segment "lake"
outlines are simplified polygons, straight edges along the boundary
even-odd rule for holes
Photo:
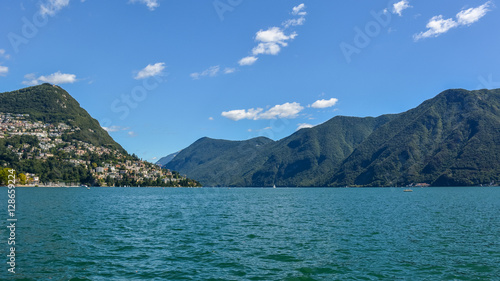
[[[0,279],[16,277],[25,280],[496,280],[500,279],[500,187],[454,188],[415,188],[413,192],[405,192],[400,188],[348,188],[337,189],[315,188],[203,188],[197,189],[179,188],[29,188],[17,187],[16,192],[16,275],[8,274],[5,261],[1,267]],[[3,226],[7,225],[7,188],[0,188],[0,204]],[[6,261],[9,231],[5,226],[0,229],[2,255]]]

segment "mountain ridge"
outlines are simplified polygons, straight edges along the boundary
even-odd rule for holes
[[[302,129],[283,139],[266,143],[258,149],[250,150],[252,162],[239,152],[232,154],[233,148],[227,146],[222,149],[225,156],[221,158],[215,157],[206,158],[202,167],[196,167],[196,174],[203,184],[217,186],[384,186],[405,185],[415,183],[427,183],[433,185],[476,185],[493,181],[499,182],[500,164],[486,165],[490,162],[496,162],[494,156],[500,157],[500,89],[468,91],[463,89],[451,89],[442,92],[436,96],[423,102],[418,106],[402,113],[383,115],[376,117],[359,117],[337,116],[313,128]],[[165,166],[190,176],[195,163],[186,158],[182,164],[175,159]],[[202,138],[184,150],[189,152],[191,157],[202,158],[206,138]],[[230,158],[232,156],[231,162],[225,166],[219,162],[215,169],[211,169],[211,163]],[[218,170],[230,171],[225,173],[224,180],[217,179]],[[473,151],[483,151],[480,157]]]

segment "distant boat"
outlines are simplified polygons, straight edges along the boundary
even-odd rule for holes
[[[404,192],[413,192],[413,190],[411,189],[405,189]]]
[[[273,188],[276,188],[276,185],[273,185]]]

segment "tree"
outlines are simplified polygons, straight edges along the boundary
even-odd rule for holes
[[[12,169],[8,168],[5,168],[0,170],[0,184],[4,185],[8,185],[9,178],[10,179],[14,179],[11,177],[9,177],[9,175],[13,175],[12,173]]]
[[[27,179],[27,178],[25,174],[21,173],[19,174],[18,175],[18,179],[20,183],[24,185],[25,183],[26,185]]]

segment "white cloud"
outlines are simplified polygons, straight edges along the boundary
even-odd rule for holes
[[[77,81],[76,76],[75,74],[70,74],[62,73],[59,71],[56,72],[47,76],[42,76],[36,77],[36,75],[32,73],[30,74],[25,75],[25,79],[28,79],[24,81],[22,83],[26,85],[37,85],[41,83],[59,84],[72,83],[76,82]]]
[[[293,7],[292,12],[293,15],[305,16],[307,14],[304,10],[305,8],[305,4],[302,3],[297,6]]]
[[[393,8],[392,12],[395,14],[397,14],[400,16],[402,16],[402,11],[408,8],[409,8],[413,7],[409,5],[409,1],[405,0],[403,0],[401,1],[394,4],[393,3]]]
[[[283,28],[287,28],[291,26],[300,26],[304,24],[305,22],[305,17],[301,17],[297,19],[289,19],[283,22],[282,25],[285,27]]]
[[[160,6],[158,2],[158,0],[131,0],[131,3],[135,3],[138,2],[146,5],[149,9],[149,10],[153,11],[158,7]]]
[[[211,121],[213,121],[215,119],[212,117],[207,118]]]
[[[252,53],[255,56],[260,54],[264,54],[277,55],[280,51],[282,46],[284,47],[288,45],[286,41],[294,39],[297,35],[295,32],[287,36],[279,27],[272,27],[266,30],[259,30],[256,34],[255,40],[261,42],[257,46],[253,48]]]
[[[53,16],[63,8],[69,5],[69,0],[48,0],[45,4],[41,4],[40,7],[40,14],[43,16],[50,15],[48,16]]]
[[[436,37],[444,33],[457,26],[457,23],[452,19],[451,18],[447,19],[443,19],[443,18],[443,15],[435,16],[434,17],[430,19],[426,26],[428,29],[427,31],[414,35],[414,39],[415,41],[419,40],[423,38],[434,37]]]
[[[491,3],[491,1],[489,1],[484,4],[476,8],[468,8],[470,9],[460,11],[456,16],[457,18],[457,22],[462,25],[469,25],[475,22],[476,22],[486,14],[486,13],[491,10],[488,9]]]
[[[165,68],[165,63],[161,62],[160,62],[153,65],[149,64],[143,69],[138,72],[134,79],[142,79],[155,76],[160,75]]]
[[[266,43],[279,43],[283,45],[283,46],[287,46],[286,45],[285,41],[292,39],[294,39],[297,35],[295,32],[289,35],[285,35],[283,31],[278,27],[272,27],[266,30],[260,30],[256,33],[256,37],[255,40],[258,41]]]
[[[314,125],[306,123],[299,123],[297,128],[296,131],[297,131],[304,128],[310,128],[314,127]]]
[[[296,118],[299,112],[300,113],[304,108],[299,103],[295,102],[291,103],[286,103],[281,105],[277,105],[273,107],[267,111],[259,115],[259,119],[265,119],[286,118]]]
[[[0,65],[0,76],[4,76],[8,73],[9,69],[8,67]]]
[[[258,109],[250,108],[252,109],[244,110],[245,109],[239,110],[233,110],[221,113],[221,116],[225,117],[234,121],[236,121],[244,119],[251,119],[255,120],[259,119],[257,117],[259,113],[264,109],[260,108],[256,108]]]
[[[258,58],[253,56],[248,56],[243,58],[238,62],[240,66],[252,65],[253,64],[258,60]]]
[[[226,67],[223,72],[225,73],[223,74],[227,74],[234,73],[236,70],[236,68],[232,68]]]
[[[194,79],[198,79],[201,77],[207,76],[212,77],[216,76],[219,73],[220,67],[219,65],[215,65],[217,66],[212,66],[205,70],[199,73],[191,73],[190,76]]]
[[[311,106],[313,108],[326,108],[334,106],[338,101],[338,99],[334,98],[332,98],[328,100],[323,99],[315,101]]]
[[[276,55],[279,53],[281,49],[279,45],[275,43],[260,43],[255,47],[253,48],[252,53],[255,56],[261,54],[267,54]]]
[[[133,131],[129,131],[127,134],[131,137],[135,137],[138,135]]]
[[[252,56],[248,56],[243,58],[238,62],[240,66],[247,65],[251,65],[258,60],[257,56],[262,54],[269,55],[278,55],[282,47],[286,47],[289,43],[286,41],[293,40],[297,35],[296,31],[287,35],[282,28],[274,26],[264,30],[262,29],[255,33],[255,41],[259,43],[252,50]],[[292,8],[292,15],[299,16],[299,18],[289,19],[282,23],[283,28],[286,29],[291,26],[303,25],[305,21],[305,17],[307,14],[305,11],[305,6],[303,3]]]
[[[261,107],[256,109],[252,108],[247,110],[244,109],[227,111],[228,112],[222,112],[221,116],[225,117],[232,120],[236,121],[244,119],[256,120],[267,119],[285,118],[292,119],[297,117],[300,112],[304,109],[300,104],[296,102],[291,103],[287,103],[280,105],[276,105],[265,112]]]
[[[468,26],[477,21],[485,15],[490,10],[488,9],[491,4],[491,1],[489,1],[484,4],[478,7],[460,11],[456,16],[457,20],[451,18],[447,19],[443,19],[442,15],[435,16],[430,19],[426,26],[428,30],[418,33],[413,36],[415,41],[425,38],[433,37],[437,37],[442,34],[448,32],[450,29],[461,26]]]

